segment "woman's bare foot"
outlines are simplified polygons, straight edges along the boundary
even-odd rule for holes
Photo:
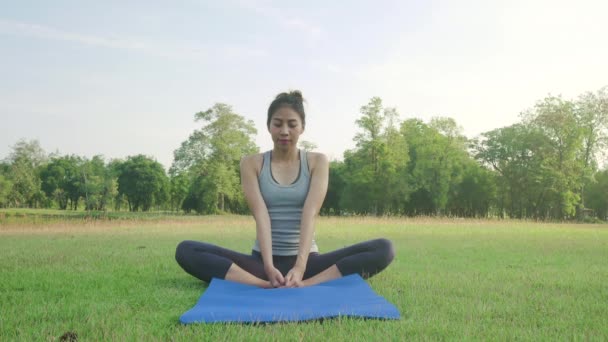
[[[303,280],[303,286],[310,286],[336,279],[342,277],[341,273],[335,264],[314,276],[310,278]]]
[[[237,265],[238,264],[233,263],[230,267],[225,277],[226,280],[230,280],[236,282],[245,284],[252,285],[263,288],[272,288],[271,282],[259,278],[246,271]]]

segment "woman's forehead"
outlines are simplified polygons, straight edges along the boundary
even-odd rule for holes
[[[279,120],[283,121],[300,120],[300,116],[299,115],[296,111],[289,107],[285,106],[284,106],[277,109],[272,116],[273,121],[274,120]]]

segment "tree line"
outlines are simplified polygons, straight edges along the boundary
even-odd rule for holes
[[[560,96],[548,96],[520,115],[520,122],[483,133],[471,140],[463,135],[461,127],[452,118],[436,117],[427,122],[414,118],[401,121],[397,109],[383,106],[382,99],[375,97],[362,107],[356,123],[359,129],[354,139],[356,147],[344,152],[343,161],[331,161],[328,193],[321,212],[327,215],[445,215],[461,217],[499,217],[562,220],[575,219],[608,219],[608,170],[599,167],[608,146],[608,86],[594,92],[588,92],[571,101]],[[0,164],[0,207],[56,208],[66,210],[127,210],[134,211],[165,210],[210,214],[222,212],[247,213],[248,209],[240,188],[239,162],[242,156],[260,151],[253,141],[257,131],[253,122],[234,112],[231,106],[219,103],[207,110],[195,114],[195,121],[201,124],[174,152],[173,164],[166,173],[162,165],[149,156],[140,155],[106,161],[101,155],[88,158],[72,155],[46,154],[37,141],[22,140],[12,146],[11,153]],[[302,142],[301,147],[309,150],[316,148],[312,142]]]

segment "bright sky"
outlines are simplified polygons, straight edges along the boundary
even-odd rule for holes
[[[265,125],[267,107],[278,92],[299,88],[307,100],[307,129],[302,138],[318,144],[318,150],[340,160],[344,151],[353,147],[359,108],[375,95],[382,98],[386,106],[397,107],[402,119],[415,117],[427,120],[434,116],[453,116],[469,137],[519,121],[519,113],[550,93],[570,98],[608,85],[607,1],[520,0],[400,1],[143,1],[6,1],[0,7],[0,160],[7,156],[11,146],[21,138],[38,139],[46,151],[91,157],[99,153],[110,159],[143,153],[170,167],[174,152],[196,127],[194,114],[220,101],[232,105],[236,112],[254,121],[258,130],[257,143],[263,151],[272,147]]]

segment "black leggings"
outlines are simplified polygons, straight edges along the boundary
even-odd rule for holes
[[[251,256],[203,242],[191,241],[183,241],[176,248],[176,259],[179,265],[188,273],[201,280],[208,282],[213,278],[224,279],[226,274],[233,263],[260,279],[268,280],[264,270],[263,261],[260,253],[253,250]],[[377,239],[360,243],[327,253],[322,254],[313,252],[309,254],[306,268],[303,279],[310,278],[335,264],[343,276],[356,273],[365,278],[373,276],[388,266],[394,258],[394,250],[391,242],[386,239]],[[294,266],[297,256],[273,256],[274,265],[284,276]]]

